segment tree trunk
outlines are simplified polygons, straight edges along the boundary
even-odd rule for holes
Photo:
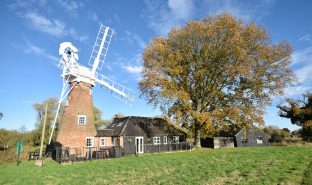
[[[194,135],[195,133],[194,140],[194,147],[199,148],[201,148],[201,144],[200,139],[201,128],[199,124],[197,123],[195,123],[195,128]]]

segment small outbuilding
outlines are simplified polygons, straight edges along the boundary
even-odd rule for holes
[[[233,137],[207,137],[209,138],[201,139],[201,145],[202,147],[213,148],[233,148],[235,146],[234,142],[235,138]]]
[[[235,146],[239,147],[252,146],[270,146],[270,144],[268,140],[268,135],[254,125],[249,126],[251,127],[245,127],[242,129],[236,134],[235,135]]]
[[[201,140],[201,145],[202,147],[215,148],[229,148],[234,147],[255,146],[269,146],[270,144],[268,140],[268,135],[255,126],[253,125],[251,126],[242,128],[242,129],[237,132],[231,133],[227,133],[223,132],[219,135],[214,137],[209,137],[202,139]]]

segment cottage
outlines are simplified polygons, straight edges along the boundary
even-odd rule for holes
[[[139,117],[131,116],[127,117],[119,118],[115,119],[113,123],[104,129],[98,130],[95,139],[95,144],[97,144],[97,147],[101,149],[109,148],[113,146],[119,146],[123,148],[126,154],[138,154],[154,152],[168,151],[180,149],[186,149],[186,147],[190,147],[190,144],[185,144],[186,138],[186,132],[176,126],[170,124],[165,120],[161,118],[157,118]]]
[[[268,140],[268,135],[255,126],[253,125],[250,127],[246,127],[242,129],[236,134],[235,135],[235,143],[237,147],[252,146],[269,146],[270,144]]]

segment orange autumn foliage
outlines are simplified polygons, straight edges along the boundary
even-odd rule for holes
[[[261,124],[265,106],[270,104],[272,95],[279,95],[283,93],[283,89],[291,81],[293,74],[289,67],[291,51],[291,46],[286,42],[271,44],[268,35],[267,30],[253,23],[246,23],[228,14],[223,14],[216,16],[208,16],[199,21],[190,21],[182,28],[174,28],[168,33],[168,37],[154,37],[145,49],[143,56],[144,65],[141,80],[139,84],[141,95],[150,103],[160,107],[162,111],[195,133],[195,144],[199,144],[200,133],[212,134],[222,130],[230,129],[231,125],[242,126],[256,122]]]

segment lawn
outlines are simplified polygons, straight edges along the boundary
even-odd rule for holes
[[[135,157],[135,156],[106,160],[97,160],[61,165],[51,160],[46,160],[44,167],[38,167],[34,165],[34,161],[27,161],[23,162],[17,167],[15,163],[1,165],[0,172],[0,184],[254,184],[300,184],[304,181],[307,183],[311,182],[312,166],[312,146],[290,146],[286,147],[260,147],[221,149],[205,149],[188,152],[183,152],[147,155]]]

